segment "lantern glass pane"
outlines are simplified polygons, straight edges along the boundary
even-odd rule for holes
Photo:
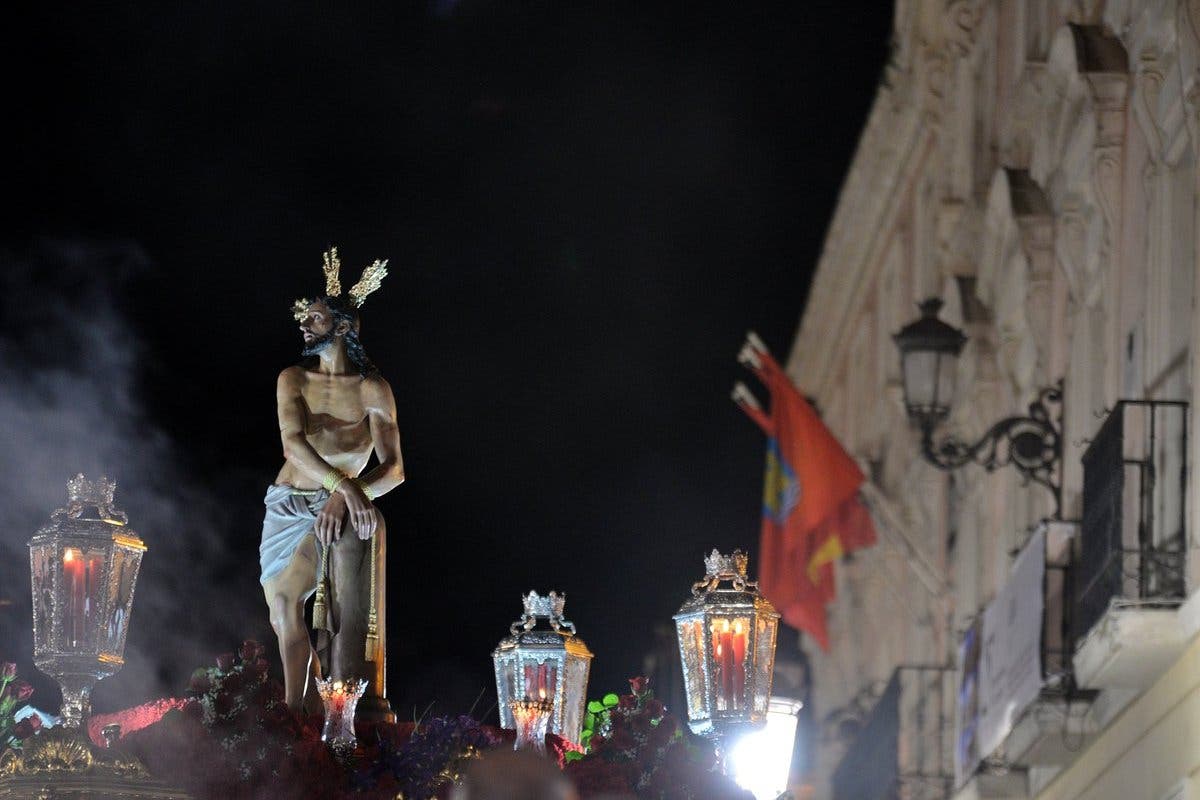
[[[132,606],[133,592],[140,563],[140,555],[118,548],[113,555],[112,575],[109,590],[113,595],[104,624],[104,649],[117,654],[122,654]]]
[[[757,621],[755,643],[755,660],[754,667],[755,673],[753,707],[754,712],[765,714],[768,710],[774,665],[775,641],[778,623],[776,619],[761,618]]]
[[[55,564],[52,547],[33,547],[31,553],[32,597],[34,613],[35,650],[39,652],[51,646],[51,636],[53,623],[54,593],[53,572]]]
[[[933,407],[937,390],[937,371],[939,354],[931,351],[910,351],[903,354],[902,363],[905,401],[910,408],[927,410]]]
[[[554,660],[548,659],[540,662],[532,658],[522,659],[522,680],[518,690],[519,696],[515,699],[554,699],[557,682],[557,664]]]
[[[714,671],[713,681],[717,711],[739,711],[745,703],[746,669],[748,659],[747,644],[751,628],[749,617],[734,617],[717,617],[712,619],[710,625],[712,656]]]
[[[563,701],[564,705],[563,724],[564,736],[572,741],[577,741],[581,730],[586,703],[586,688],[590,663],[587,658],[569,657],[566,664],[566,672]]]
[[[63,548],[61,585],[64,603],[63,623],[64,627],[64,644],[71,650],[93,650],[97,645],[97,637],[104,596],[103,580],[106,552],[97,549],[68,546]]]
[[[953,405],[957,372],[956,366],[958,357],[950,353],[939,353],[938,358],[936,388],[936,393],[934,399],[934,406],[939,409],[949,410]]]
[[[690,718],[706,715],[704,652],[704,633],[702,623],[698,620],[682,620],[677,623],[677,636],[679,641],[685,681],[685,691]]]

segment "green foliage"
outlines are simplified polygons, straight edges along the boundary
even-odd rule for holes
[[[40,726],[41,718],[34,715],[18,722],[14,718],[15,713],[23,708],[33,691],[31,685],[16,678],[16,665],[9,663],[0,663],[0,752],[9,749],[21,749],[24,740],[36,734]]]

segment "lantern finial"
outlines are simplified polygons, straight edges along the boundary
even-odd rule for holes
[[[745,579],[748,573],[748,556],[740,550],[736,550],[730,555],[724,555],[714,548],[710,555],[705,557],[706,575],[710,577],[719,577],[727,579],[738,577]]]
[[[94,507],[103,521],[126,524],[128,519],[125,513],[115,508],[114,501],[116,482],[103,475],[94,480],[90,480],[82,473],[78,473],[67,482],[68,507],[54,511],[51,518],[58,519],[65,515],[71,519],[79,519],[86,507]]]
[[[530,631],[535,627],[538,619],[546,619],[553,630],[559,632],[576,633],[574,624],[564,619],[565,595],[552,591],[546,596],[542,596],[531,590],[528,594],[522,597],[524,612],[521,619],[514,622],[510,628],[511,633],[516,634],[519,629]]]
[[[705,592],[717,589],[723,580],[731,583],[735,591],[758,591],[757,582],[748,581],[748,555],[740,550],[735,550],[732,554],[726,555],[714,548],[704,559],[706,573],[705,578],[693,584],[692,595],[698,597]]]

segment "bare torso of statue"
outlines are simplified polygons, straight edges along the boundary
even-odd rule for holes
[[[357,375],[326,376],[293,367],[295,374],[289,377],[289,382],[294,382],[303,419],[303,433],[310,446],[330,467],[352,476],[358,476],[368,463],[373,447],[369,415],[363,390],[365,381]],[[287,484],[298,488],[313,489],[321,488],[319,482],[314,482],[292,463],[286,460],[276,479],[275,484]]]
[[[338,680],[368,679],[368,687],[360,708],[376,715],[390,714],[385,697],[384,642],[386,617],[383,596],[387,529],[372,501],[404,481],[393,394],[366,357],[358,340],[358,313],[334,296],[306,303],[297,313],[309,363],[284,369],[277,382],[277,409],[285,462],[268,491],[260,555],[263,587],[283,660],[286,700],[291,708],[316,713],[321,708],[312,682],[323,670],[304,619],[305,602],[316,590],[324,568],[328,573],[330,638],[327,671]],[[379,463],[364,474],[373,453]]]

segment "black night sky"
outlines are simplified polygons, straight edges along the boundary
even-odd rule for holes
[[[530,589],[566,591],[568,615],[595,653],[592,690],[620,689],[703,570],[701,555],[713,547],[757,549],[763,436],[728,400],[743,332],[753,327],[780,357],[786,356],[827,224],[886,55],[892,4],[836,1],[726,4],[465,0],[406,3],[22,3],[0,31],[6,115],[1,182],[8,200],[0,241],[0,404],[6,447],[0,496],[25,515],[6,515],[0,571],[0,656],[29,666],[27,538],[63,498],[63,482],[77,470],[105,469],[120,482],[119,497],[149,547],[132,621],[130,665],[96,701],[125,706],[184,683],[194,661],[252,636],[273,643],[256,577],[262,494],[280,466],[273,382],[301,349],[290,301],[321,289],[320,251],[337,243],[347,286],[373,258],[390,258],[391,275],[364,308],[363,340],[396,394],[408,482],[379,503],[389,523],[389,692],[402,718],[435,700],[443,710],[465,710],[482,688],[493,694],[490,654]],[[62,434],[79,409],[94,404],[129,448],[117,463],[87,455],[87,430]],[[178,527],[143,485],[163,477],[162,463],[189,488]],[[104,364],[126,368],[131,383],[104,402],[58,386],[104,386]],[[166,630],[191,639],[195,652],[161,653]],[[50,421],[46,436],[21,419]],[[50,433],[75,446],[58,453]]]

